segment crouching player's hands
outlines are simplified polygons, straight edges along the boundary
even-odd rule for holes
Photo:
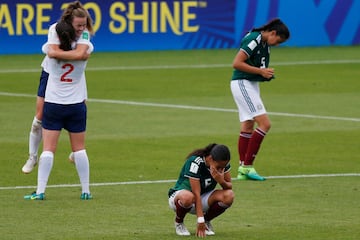
[[[197,223],[197,227],[196,234],[197,237],[202,237],[200,238],[206,237],[205,231],[206,229],[205,222],[201,223]]]

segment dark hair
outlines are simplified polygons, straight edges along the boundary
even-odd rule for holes
[[[76,36],[75,31],[72,25],[64,21],[61,21],[56,24],[56,31],[60,41],[60,49],[64,50],[65,51],[71,50],[72,48],[71,46],[72,42],[76,40]]]
[[[211,149],[210,154],[212,157],[214,161],[226,161],[230,160],[230,152],[227,146],[218,144]]]
[[[93,27],[93,23],[89,13],[83,6],[80,1],[75,1],[71,3],[70,3],[66,9],[64,11],[61,17],[61,20],[65,21],[71,25],[74,18],[75,17],[82,17],[80,18],[86,17],[87,21],[87,25],[86,27],[88,31],[92,34],[94,33]]]
[[[290,32],[288,28],[279,18],[277,18],[270,20],[268,23],[258,28],[254,28],[250,31],[252,32],[257,31],[259,32],[264,31],[271,31],[275,30],[276,31],[276,35],[280,36],[283,40],[287,40],[290,36]]]
[[[196,149],[190,153],[187,157],[188,158],[192,156],[206,157],[210,155],[211,155],[214,161],[226,161],[230,160],[230,152],[227,146],[219,144],[213,143],[212,143],[203,148],[197,149]]]

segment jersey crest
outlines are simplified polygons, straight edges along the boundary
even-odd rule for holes
[[[192,173],[197,174],[199,169],[199,165],[194,163],[195,162],[191,163],[190,170],[188,170]]]
[[[83,32],[82,35],[82,39],[89,40],[89,33],[87,32]]]
[[[252,41],[248,44],[249,49],[251,49],[253,51],[257,45],[256,41],[254,40]]]

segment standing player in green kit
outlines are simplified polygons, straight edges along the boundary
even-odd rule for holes
[[[242,39],[240,48],[233,62],[233,72],[231,84],[231,91],[239,112],[240,125],[240,135],[238,139],[238,150],[240,159],[237,179],[242,180],[250,179],[262,181],[266,179],[259,175],[256,171],[253,165],[256,155],[264,138],[271,127],[271,123],[261,98],[260,93],[259,83],[272,80],[274,77],[274,68],[269,68],[270,52],[270,46],[276,46],[284,42],[290,37],[290,33],[286,25],[279,19],[273,19],[262,27],[253,29]],[[255,122],[257,125],[255,129]]]

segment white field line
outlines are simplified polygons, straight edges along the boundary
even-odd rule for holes
[[[338,174],[321,174],[299,175],[275,176],[271,176],[265,177],[268,179],[283,179],[306,178],[311,178],[334,177],[360,177],[360,173],[340,173]],[[119,182],[91,183],[90,186],[104,186],[125,185],[135,185],[150,184],[169,183],[173,183],[177,181],[175,180],[154,180],[152,181],[137,181]],[[36,186],[13,186],[11,187],[0,187],[0,190],[6,190],[27,189],[36,189]],[[79,187],[82,185],[78,184],[58,184],[56,185],[48,185],[47,188],[62,188]],[[236,180],[238,179],[234,178],[231,180],[238,181]]]
[[[143,102],[127,101],[121,100],[99,99],[93,99],[91,98],[87,100],[90,102],[101,103],[117,104],[142,106],[155,107],[170,108],[194,110],[208,111],[227,112],[237,112],[237,109],[218,108],[212,107],[194,106],[184,105],[168,104],[154,103]],[[285,113],[275,112],[268,112],[269,115],[289,117],[306,118],[316,119],[333,120],[343,121],[360,122],[360,118],[339,117],[333,116],[326,116],[306,114]],[[30,97],[35,98],[35,95],[4,92],[0,92],[0,96],[21,97]]]
[[[148,70],[171,69],[192,69],[215,68],[232,68],[231,63],[227,64],[204,64],[182,65],[159,65],[137,66],[118,66],[96,67],[87,67],[86,71],[108,71],[131,70]],[[341,60],[323,60],[305,61],[283,62],[274,62],[270,64],[273,66],[282,66],[303,65],[316,65],[323,64],[321,65],[338,64],[353,64],[360,63],[360,59],[345,59]],[[23,73],[40,72],[40,65],[39,68],[33,69],[0,69],[0,73]]]

